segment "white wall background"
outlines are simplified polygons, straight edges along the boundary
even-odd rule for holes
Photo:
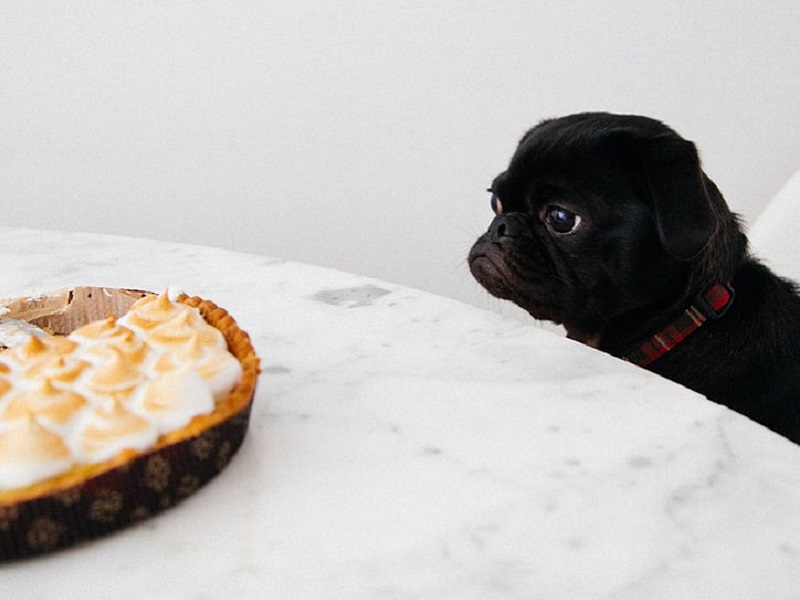
[[[800,1],[645,0],[382,1],[376,0],[302,1],[14,1],[0,0],[0,224],[136,235],[287,257],[372,275],[496,308],[469,276],[464,258],[471,242],[490,222],[486,185],[505,165],[520,134],[540,119],[582,110],[633,112],[663,119],[700,146],[707,171],[723,190],[733,208],[752,221],[800,163]]]

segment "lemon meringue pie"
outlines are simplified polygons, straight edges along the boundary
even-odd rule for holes
[[[35,302],[7,304],[6,318],[21,318],[22,327],[14,327],[13,343],[0,351],[0,559],[17,558],[60,548],[110,531],[170,506],[217,474],[239,447],[246,431],[259,363],[248,337],[225,310],[204,299],[101,288],[76,288],[51,311]],[[119,500],[113,515],[104,510],[101,519],[95,518],[97,501],[113,492]],[[55,524],[49,537],[35,534],[43,519]],[[106,310],[113,309],[99,318],[90,319],[98,310]]]

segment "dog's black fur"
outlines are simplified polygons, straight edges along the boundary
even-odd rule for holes
[[[585,113],[542,122],[523,137],[507,169],[491,183],[492,205],[497,215],[486,233],[477,240],[468,255],[472,274],[492,295],[513,301],[534,317],[563,324],[569,336],[619,357],[689,306],[696,295],[714,284],[731,282],[736,298],[724,317],[708,322],[647,368],[726,405],[800,444],[800,298],[793,283],[778,277],[749,254],[746,236],[714,183],[703,173],[695,146],[659,121],[637,116]]]

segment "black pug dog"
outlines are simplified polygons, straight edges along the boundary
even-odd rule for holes
[[[496,215],[489,228],[473,245],[468,260],[472,275],[493,295],[514,302],[535,317],[564,325],[569,337],[640,365],[688,387],[747,416],[800,444],[800,298],[794,284],[777,276],[749,255],[747,238],[714,183],[703,173],[695,146],[659,121],[639,116],[585,113],[544,121],[524,135],[507,169],[491,183],[491,204]]]

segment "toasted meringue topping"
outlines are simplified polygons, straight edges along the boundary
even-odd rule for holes
[[[126,410],[117,401],[111,400],[87,413],[70,436],[70,446],[78,462],[86,463],[102,462],[115,456],[120,452],[127,449],[143,450],[155,443],[158,435],[155,428],[145,419]]]
[[[175,348],[168,352],[164,352],[154,363],[153,367],[155,371],[159,373],[177,368],[182,364],[187,363],[195,363],[204,356],[204,350],[198,336],[194,336],[184,344]]]
[[[107,318],[95,321],[74,330],[70,335],[71,339],[76,339],[80,341],[93,341],[106,339],[114,337],[120,334],[120,331],[125,329],[124,327],[117,325],[116,318],[112,316],[107,317]]]
[[[216,329],[198,321],[199,315],[188,310],[154,329],[148,338],[149,343],[168,348],[176,348],[192,341],[197,337],[201,346],[218,347],[224,347],[224,340],[221,333]]]
[[[9,382],[34,381],[44,379],[52,376],[69,378],[78,376],[80,371],[80,365],[74,364],[75,358],[71,353],[77,347],[76,343],[66,338],[42,338],[34,337],[21,346],[0,352],[0,370],[4,371]],[[64,362],[58,361],[63,358]]]
[[[11,365],[24,365],[28,366],[55,356],[65,356],[71,353],[77,346],[76,342],[64,337],[50,337],[46,338],[38,337],[31,337],[26,343],[15,348],[4,351],[3,355],[7,358]]]
[[[145,377],[133,360],[115,346],[103,347],[100,361],[95,365],[86,382],[86,386],[93,392],[100,394],[123,394],[129,392],[139,384]]]
[[[74,382],[89,365],[86,361],[81,360],[73,356],[53,355],[52,357],[43,359],[35,364],[31,368],[24,370],[22,377],[27,380],[39,381],[46,380],[50,380],[64,382]]]
[[[48,336],[47,332],[25,321],[8,318],[0,318],[0,342],[0,346],[10,347],[14,347],[22,345],[28,341],[31,337],[44,337]],[[0,311],[0,317],[4,314]]]
[[[61,437],[45,428],[33,416],[20,421],[15,427],[0,434],[0,489],[26,486],[65,471],[75,463],[69,449]]]
[[[214,400],[210,389],[196,371],[186,365],[180,368],[166,372],[149,381],[138,391],[136,397],[130,402],[130,409],[152,423],[160,433],[166,433],[185,426],[194,416],[210,412],[214,406]]]
[[[173,303],[169,298],[168,293],[165,292],[156,296],[146,296],[137,301],[131,308],[128,313],[121,318],[120,322],[126,326],[148,331],[153,329],[184,312],[190,310],[187,306],[177,303]]]
[[[68,470],[73,464],[89,464],[108,460],[126,449],[143,450],[155,444],[159,436],[184,427],[196,416],[213,412],[216,402],[222,400],[242,377],[241,363],[229,353],[221,332],[207,324],[197,309],[170,299],[168,293],[140,298],[122,318],[105,318],[76,329],[67,337],[31,337],[22,345],[0,351],[0,490],[26,485]]]
[[[34,415],[42,422],[49,423],[59,426],[64,426],[77,416],[82,408],[87,405],[86,399],[75,392],[56,388],[49,380],[45,380],[38,388],[18,393],[8,399],[4,411],[0,412],[0,419],[7,421],[21,420]]]
[[[109,347],[117,349],[129,359],[134,362],[139,363],[144,360],[148,350],[147,343],[132,330],[117,323],[116,319],[112,316],[105,319],[88,324],[72,332],[69,338],[79,341],[86,349],[86,356],[96,360],[101,360]]]
[[[241,378],[242,372],[241,364],[228,351],[213,351],[205,360],[200,362],[196,368],[201,377],[206,380],[211,388],[214,398],[218,401],[226,396]]]

